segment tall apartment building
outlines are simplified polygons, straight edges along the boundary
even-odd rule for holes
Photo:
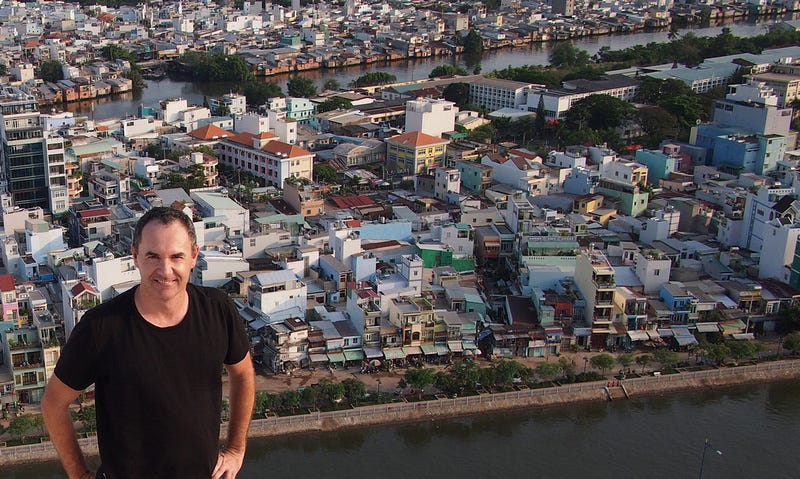
[[[0,185],[12,196],[14,204],[23,208],[34,207],[41,207],[60,214],[69,208],[63,138],[57,136],[49,137],[42,126],[37,101],[34,97],[14,87],[4,87],[0,92],[0,168]]]
[[[421,132],[428,135],[441,138],[443,133],[455,130],[455,116],[458,111],[458,109],[453,102],[439,99],[419,99],[406,102],[406,111],[405,132]]]
[[[491,111],[507,108],[520,109],[528,103],[528,95],[534,88],[543,86],[510,80],[491,78],[480,78],[470,83],[470,103],[479,105]]]
[[[612,331],[612,324],[614,308],[614,296],[616,287],[615,278],[615,271],[603,252],[593,248],[580,251],[576,259],[575,270],[575,282],[586,302],[585,319],[587,326],[591,327],[591,344],[595,347],[605,347],[610,338]]]

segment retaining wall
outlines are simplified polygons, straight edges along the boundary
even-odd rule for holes
[[[346,410],[327,412],[316,412],[285,417],[273,417],[252,420],[250,431],[250,437],[274,436],[294,433],[335,430],[339,428],[447,417],[507,409],[608,399],[604,389],[608,382],[600,381],[537,389],[525,389],[517,391],[416,402],[369,405]],[[631,397],[702,387],[725,386],[758,381],[762,382],[800,377],[800,360],[783,360],[753,365],[627,379],[622,382]],[[0,465],[28,462],[56,460],[57,456],[52,444],[46,442],[41,444],[0,448]],[[82,450],[88,455],[98,455],[96,438],[79,439]],[[222,426],[222,438],[225,433],[225,425]]]

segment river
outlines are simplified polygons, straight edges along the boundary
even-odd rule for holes
[[[202,104],[205,96],[217,96],[238,89],[238,84],[234,82],[218,82],[198,84],[176,81],[167,78],[157,81],[148,81],[148,87],[140,91],[111,96],[95,100],[69,103],[65,110],[99,120],[136,114],[139,105],[154,106],[162,99],[178,97],[186,98],[190,104]],[[455,61],[458,65],[463,66],[463,57],[430,57],[417,59],[350,67],[333,70],[316,70],[299,73],[305,77],[310,78],[320,90],[328,79],[336,79],[343,87],[368,71],[381,71],[394,75],[398,81],[427,78],[430,72],[437,66]],[[505,68],[510,65],[526,65],[547,64],[551,43],[537,43],[522,47],[494,50],[485,53],[480,64],[483,73]],[[579,38],[574,41],[575,46],[593,55],[604,45],[616,50],[640,44],[668,41],[669,30]],[[744,37],[762,34],[774,19],[764,19],[756,23],[740,22],[725,25],[737,36]],[[693,32],[699,36],[714,36],[721,33],[723,26],[683,29],[679,33]],[[285,86],[289,75],[277,75],[265,79]]]
[[[706,437],[713,446],[705,451],[703,479],[757,478],[796,479],[800,444],[796,439],[800,428],[800,381],[786,381],[766,384],[702,390],[612,402],[598,402],[488,414],[476,416],[281,437],[250,440],[247,459],[238,479],[309,477],[327,476],[377,479],[495,477],[510,479],[537,477],[567,479],[620,478],[697,478]],[[51,463],[5,468],[0,474],[0,479],[31,479],[64,478],[57,464]]]

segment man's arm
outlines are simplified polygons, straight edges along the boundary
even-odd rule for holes
[[[220,455],[212,476],[213,479],[233,479],[241,468],[243,463],[246,448],[247,436],[255,400],[255,386],[254,371],[250,352],[239,362],[232,365],[225,365],[229,378],[230,406],[230,420],[228,425],[227,442]]]
[[[88,468],[83,454],[78,444],[75,430],[69,410],[69,406],[77,397],[80,392],[69,387],[54,375],[48,382],[45,393],[41,401],[41,410],[52,442],[56,449],[63,467],[70,479],[85,479],[94,478],[94,473]]]

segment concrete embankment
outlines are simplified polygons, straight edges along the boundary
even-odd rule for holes
[[[607,382],[602,381],[536,389],[524,389],[508,392],[416,402],[402,402],[365,406],[346,410],[326,412],[315,412],[285,417],[271,417],[253,420],[249,435],[256,437],[335,430],[340,428],[448,417],[508,409],[558,405],[586,401],[608,401]],[[664,393],[673,391],[800,378],[800,360],[782,360],[760,364],[628,379],[622,381],[626,392],[632,397]],[[56,460],[58,456],[50,443],[0,448],[0,465],[28,462]],[[80,440],[81,447],[88,454],[97,454],[97,444],[94,438]]]

